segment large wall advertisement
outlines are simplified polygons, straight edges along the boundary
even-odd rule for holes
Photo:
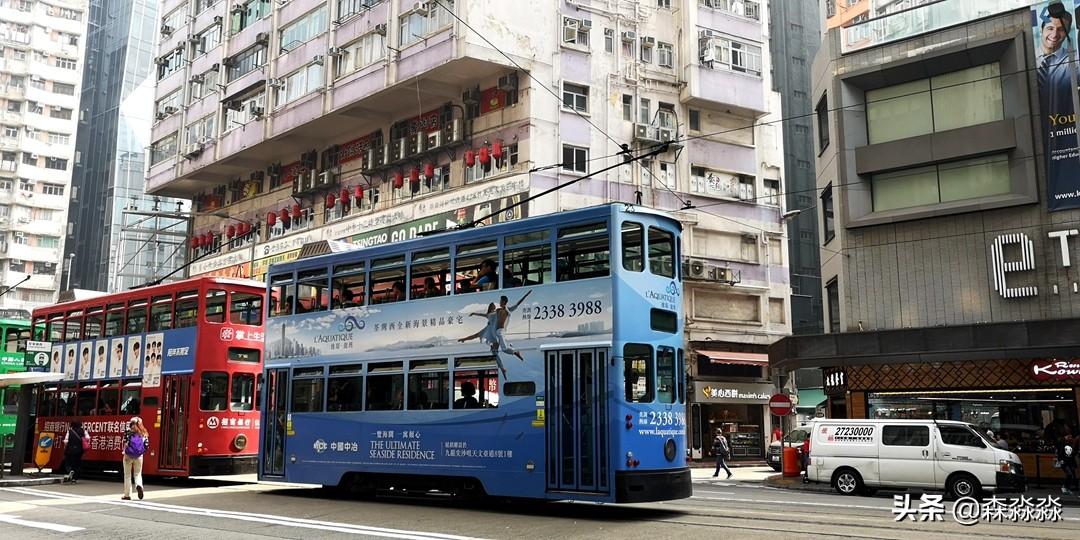
[[[1075,110],[1077,95],[1077,79],[1076,62],[1077,58],[1075,8],[1074,0],[1054,0],[1036,3],[1032,9],[1035,63],[1035,70],[1039,91],[1039,116],[1043,136],[1047,183],[1047,207],[1050,212],[1080,207],[1080,148],[1077,137]]]

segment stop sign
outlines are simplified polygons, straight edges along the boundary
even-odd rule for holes
[[[771,414],[782,417],[791,414],[793,407],[792,399],[786,394],[777,393],[770,397],[769,402],[769,406]]]

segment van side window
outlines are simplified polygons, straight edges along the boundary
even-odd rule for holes
[[[929,444],[929,428],[926,426],[910,425],[887,425],[883,427],[882,436],[882,444],[886,446],[913,446],[924,447]]]
[[[972,447],[979,448],[985,448],[983,441],[979,436],[966,427],[954,425],[939,425],[939,432],[943,443],[951,445]]]

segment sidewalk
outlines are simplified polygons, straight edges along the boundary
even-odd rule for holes
[[[760,483],[763,482],[771,475],[776,475],[775,471],[770,467],[766,466],[750,467],[729,467],[733,474],[729,481]],[[692,482],[717,480],[722,481],[727,480],[725,471],[721,470],[719,476],[713,478],[713,473],[715,466],[711,467],[691,467]]]
[[[2,478],[0,478],[0,488],[6,487],[36,486],[41,485],[58,484],[62,483],[63,475],[53,475],[50,469],[44,469],[42,473],[38,473],[36,468],[25,468],[22,475],[13,475],[9,471],[5,470]]]
[[[801,477],[786,477],[774,472],[765,478],[763,482],[766,486],[776,488],[810,492],[838,494],[829,484],[813,482],[804,483]],[[1029,487],[1027,491],[1022,494],[1026,497],[1035,498],[1044,498],[1051,495],[1060,499],[1062,506],[1080,507],[1080,498],[1075,495],[1070,496],[1062,494],[1059,488],[1035,488]],[[1006,498],[1015,498],[1021,494],[1015,493],[1006,493],[1001,495]]]

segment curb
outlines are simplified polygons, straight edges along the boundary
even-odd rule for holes
[[[0,488],[5,487],[13,487],[32,486],[56,484],[61,484],[63,479],[61,476],[49,476],[45,477],[34,477],[30,478],[24,477],[16,477],[12,478],[6,477],[0,480]]]
[[[785,478],[781,473],[767,477],[764,481],[765,486],[796,491],[837,494],[833,488],[827,484],[817,482],[803,483],[800,477],[791,477]],[[1053,495],[1055,498],[1060,497],[1061,506],[1074,507],[1080,507],[1080,499],[1075,498],[1062,495],[1050,489],[1046,494],[1032,495],[1030,491],[1024,493],[1025,496],[1037,496]],[[1005,497],[1018,497],[1022,494],[1016,493],[1001,494]],[[896,490],[898,493],[904,490]],[[916,492],[919,490],[912,490]]]

